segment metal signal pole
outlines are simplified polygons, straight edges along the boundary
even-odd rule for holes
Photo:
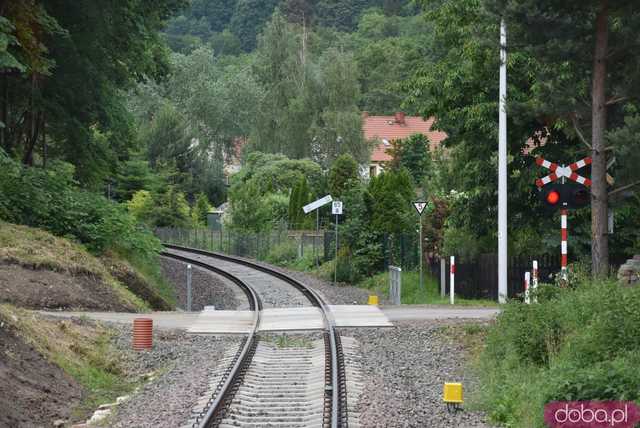
[[[498,251],[499,255],[498,266],[498,295],[500,303],[505,303],[507,296],[507,182],[507,127],[506,118],[507,75],[506,64],[507,57],[506,48],[506,26],[503,18],[500,24],[500,69],[499,92],[499,160],[498,195]]]

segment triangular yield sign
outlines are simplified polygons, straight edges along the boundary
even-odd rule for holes
[[[422,201],[415,201],[417,202],[413,202],[413,204],[418,213],[419,214],[421,215],[425,208],[427,204],[426,202]]]

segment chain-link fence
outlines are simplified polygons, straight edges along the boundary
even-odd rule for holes
[[[334,260],[336,254],[335,231],[329,230],[320,231],[275,229],[267,233],[249,233],[226,229],[216,230],[209,229],[157,228],[155,233],[163,242],[260,260],[281,265],[295,265],[304,269]],[[356,282],[366,276],[386,270],[390,264],[408,271],[417,269],[419,262],[419,237],[405,234],[384,234],[360,247],[356,247],[339,236],[337,276],[340,282]]]
[[[263,260],[271,258],[301,259],[307,257],[317,258],[325,255],[323,232],[317,233],[313,231],[296,231],[279,229],[264,233],[245,233],[228,229],[215,230],[203,228],[199,229],[171,228],[157,228],[155,232],[159,239],[166,243],[219,252],[226,254]]]

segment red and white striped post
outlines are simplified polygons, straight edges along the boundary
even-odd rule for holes
[[[450,304],[452,305],[454,304],[455,288],[455,256],[451,256],[450,259]]]
[[[525,288],[524,297],[525,295],[524,300],[526,304],[530,304],[530,281],[531,277],[530,272],[525,272],[524,281],[524,290]]]
[[[532,288],[535,294],[536,289],[537,290],[539,278],[538,267],[538,263],[535,259],[533,262],[532,279]],[[534,302],[537,302],[537,299],[534,295]]]
[[[568,210],[563,208],[560,212],[561,214],[561,272],[563,280],[567,280],[567,240],[568,236],[567,231],[567,222]]]

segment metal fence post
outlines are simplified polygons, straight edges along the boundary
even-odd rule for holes
[[[187,267],[187,311],[190,312],[192,311],[192,268],[191,264],[188,264]]]
[[[440,259],[440,291],[441,297],[445,298],[446,292],[446,259],[442,256]]]
[[[401,276],[402,268],[394,266],[389,266],[390,288],[389,294],[392,304],[397,305],[401,305]]]

